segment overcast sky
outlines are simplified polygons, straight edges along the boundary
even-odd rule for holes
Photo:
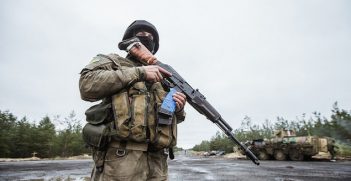
[[[115,1],[59,0],[55,1],[37,0],[1,0],[0,5],[0,87],[0,111],[8,110],[20,118],[26,116],[31,121],[38,121],[46,115],[52,116],[56,115],[67,116],[73,109],[84,124],[84,111],[93,104],[81,101],[78,88],[79,71],[97,54],[114,52],[124,56],[126,54],[118,50],[117,45],[128,25],[136,19],[146,19],[156,26],[160,35],[160,49],[156,55],[162,61],[171,65],[195,88],[200,90],[233,128],[239,128],[242,119],[247,115],[252,118],[254,123],[262,123],[266,118],[274,122],[279,115],[286,119],[293,120],[305,113],[309,116],[316,110],[324,115],[329,117],[333,102],[338,101],[340,108],[351,110],[351,1],[332,0],[266,1],[262,0],[222,1],[188,0],[166,1],[162,0],[156,1]],[[219,129],[196,111],[188,104],[186,110],[188,114],[186,121],[179,126],[178,147],[190,148],[205,139],[210,139]]]

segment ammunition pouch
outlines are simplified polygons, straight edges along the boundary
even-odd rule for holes
[[[168,92],[164,90],[161,83],[159,82],[153,84],[150,91],[151,91],[153,96],[154,102],[154,113],[155,117],[154,120],[157,121],[153,123],[149,122],[150,135],[153,135],[154,137],[155,138],[151,139],[151,143],[150,147],[156,150],[159,150],[165,148],[171,148],[175,146],[176,144],[177,130],[176,121],[176,117],[174,116],[166,117],[162,117],[161,118],[162,114],[157,114],[161,111],[162,104]],[[165,123],[164,119],[168,121]]]
[[[146,131],[147,127],[147,116],[148,96],[146,87],[144,82],[136,82],[127,92],[127,89],[117,94],[112,96],[112,104],[113,112],[115,116],[116,135],[122,140],[138,142],[145,142],[147,139]]]
[[[110,101],[105,100],[100,103],[96,105],[91,106],[89,109],[87,109],[85,113],[86,117],[86,121],[91,124],[96,125],[102,124],[105,123],[112,121],[112,115],[113,117],[112,108]]]
[[[175,116],[167,116],[167,124],[166,124],[160,120],[165,120],[165,118],[162,119],[158,113],[161,108],[162,103],[168,92],[164,90],[160,82],[154,84],[148,89],[145,84],[145,82],[136,82],[130,87],[119,92],[119,93],[112,96],[112,108],[114,116],[115,133],[119,140],[130,141],[140,143],[148,143],[156,150],[173,147],[176,143],[176,120]]]
[[[104,150],[110,139],[110,130],[109,125],[102,124],[96,125],[92,125],[94,124],[87,123],[84,127],[82,132],[83,138],[83,139],[88,146],[94,148],[92,149],[100,150]]]
[[[91,107],[85,112],[86,116],[86,121],[88,122],[84,127],[82,132],[83,138],[86,144],[94,149],[98,150],[102,150],[105,148],[109,141],[110,137],[110,124],[108,124],[112,119],[111,120],[112,115],[111,102],[105,100],[98,104]]]

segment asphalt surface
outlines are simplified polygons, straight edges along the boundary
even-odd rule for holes
[[[7,180],[52,180],[87,180],[90,176],[91,169],[94,163],[90,160],[52,160],[48,161],[44,160],[42,161],[29,161],[7,162],[0,162],[0,181]]]
[[[178,155],[175,160],[169,161],[169,181],[196,180],[238,180],[249,181],[253,180],[268,181],[295,181],[306,180],[310,181],[351,180],[351,161],[339,161],[335,162],[321,161],[300,162],[286,161],[262,161],[260,166],[255,165],[249,160],[242,160],[226,159],[219,157],[212,157],[208,158],[198,157],[194,157],[183,155]],[[53,161],[31,161],[9,162],[0,162],[0,180],[69,180],[89,180],[91,168],[93,164],[91,160],[57,160]]]
[[[169,165],[169,171],[170,169],[169,178],[171,180],[221,180],[254,181],[307,181],[323,181],[340,180],[351,181],[351,161],[336,161],[338,162],[320,161],[299,162],[293,161],[261,161],[260,167],[256,165],[249,160],[239,160],[218,158],[205,158],[193,157],[181,158],[184,156],[179,156],[178,159],[172,161]]]

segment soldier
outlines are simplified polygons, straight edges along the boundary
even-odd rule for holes
[[[124,58],[116,54],[111,54],[105,55],[99,54],[82,70],[79,82],[80,93],[83,100],[92,102],[102,100],[108,110],[103,112],[113,112],[112,116],[103,116],[104,120],[100,124],[104,124],[110,126],[111,136],[104,151],[100,152],[93,148],[93,157],[95,164],[92,174],[92,180],[167,180],[168,171],[167,160],[167,155],[173,158],[173,152],[172,147],[176,146],[177,130],[177,124],[183,121],[185,118],[184,106],[186,102],[186,96],[180,92],[174,93],[173,98],[176,103],[176,109],[170,124],[162,124],[158,123],[158,110],[170,88],[164,86],[161,82],[164,76],[171,76],[170,73],[158,66],[152,65],[143,66],[141,61],[129,54]],[[136,20],[126,30],[122,40],[124,40],[134,37],[138,37],[143,45],[150,51],[152,56],[148,57],[149,63],[154,64],[158,60],[152,55],[156,53],[159,47],[159,36],[155,27],[149,22],[142,20]],[[100,116],[92,116],[96,118]]]

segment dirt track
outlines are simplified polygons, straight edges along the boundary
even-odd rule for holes
[[[218,158],[210,158],[190,157],[183,155],[178,155],[176,159],[169,162],[169,181],[188,180],[247,180],[251,181],[256,180],[292,181],[307,180],[317,181],[324,180],[351,180],[351,161],[339,161],[335,162],[321,161],[304,162],[280,161],[261,161],[261,165],[257,166],[248,160],[238,160]],[[0,162],[0,180],[56,180],[69,178],[73,180],[83,180],[89,178],[92,164],[91,160],[62,160],[58,161],[31,161],[9,162]]]

